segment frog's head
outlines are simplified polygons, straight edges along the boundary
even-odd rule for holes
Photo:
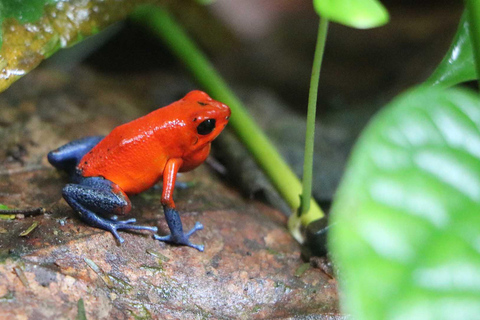
[[[196,138],[194,141],[195,149],[200,148],[208,144],[218,136],[227,124],[231,114],[230,108],[226,105],[218,101],[214,100],[204,92],[196,90],[190,92],[182,99],[190,105],[196,107],[191,107],[188,115],[190,124]]]

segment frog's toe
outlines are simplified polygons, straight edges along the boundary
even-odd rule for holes
[[[171,235],[164,236],[160,236],[155,234],[154,233],[153,238],[156,240],[163,242],[172,242],[172,238]]]
[[[145,226],[135,225],[131,224],[136,222],[136,220],[134,219],[130,219],[122,221],[115,220],[105,221],[105,223],[102,228],[112,233],[119,243],[122,244],[125,240],[119,235],[118,230],[146,230],[154,233],[158,231],[158,227],[149,226]]]
[[[189,237],[198,230],[202,230],[203,229],[203,225],[201,223],[197,222],[194,227],[189,232],[178,235],[178,234],[174,236],[170,235],[165,236],[161,236],[154,234],[153,237],[156,240],[164,242],[172,243],[178,245],[182,245],[191,247],[196,249],[202,252],[204,251],[204,245],[200,245],[194,244],[190,242]]]
[[[196,245],[194,244],[190,243],[186,245],[196,249],[201,252],[205,251],[204,250],[204,245]]]
[[[116,216],[114,216],[110,219],[112,220],[116,223],[121,224],[131,224],[136,223],[136,219],[134,218],[133,218],[126,220],[118,220],[118,217]]]
[[[122,244],[125,240],[120,236],[115,228],[110,229],[112,230],[107,230],[110,231],[120,244]]]
[[[135,219],[130,219],[128,220],[115,222],[115,229],[120,230],[120,229],[127,230],[145,230],[150,231],[154,233],[158,231],[158,228],[153,226],[147,226],[135,225],[132,223],[136,223]]]
[[[196,222],[195,226],[188,232],[184,235],[188,238],[189,237],[197,231],[204,229],[204,227],[200,222]]]

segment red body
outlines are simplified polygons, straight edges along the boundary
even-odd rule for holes
[[[78,166],[84,177],[101,176],[115,183],[127,194],[133,194],[141,192],[151,187],[161,179],[163,175],[171,174],[176,175],[176,171],[188,171],[200,165],[208,156],[210,149],[211,141],[216,138],[226,125],[230,115],[229,107],[212,99],[202,91],[192,91],[182,99],[162,108],[156,110],[147,115],[116,128],[82,158]],[[215,127],[211,133],[204,135],[197,133],[197,126],[207,119],[215,119]],[[172,191],[174,186],[169,186]]]

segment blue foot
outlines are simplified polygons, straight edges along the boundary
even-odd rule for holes
[[[118,234],[117,230],[145,230],[150,231],[154,233],[158,231],[157,227],[148,226],[144,226],[134,225],[137,219],[130,219],[122,221],[109,219],[105,219],[99,218],[104,221],[102,221],[100,228],[111,232],[114,236],[120,243],[124,243],[124,239]]]
[[[164,242],[167,242],[179,245],[183,245],[191,247],[196,249],[203,253],[204,249],[204,245],[199,245],[193,244],[189,241],[189,237],[195,233],[196,231],[201,230],[204,228],[202,224],[200,222],[196,222],[195,226],[188,232],[187,233],[179,232],[172,232],[172,234],[165,236],[159,236],[154,234],[153,237],[156,241],[157,240]]]

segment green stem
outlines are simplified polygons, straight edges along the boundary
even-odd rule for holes
[[[141,6],[134,13],[132,17],[139,22],[145,24],[158,36],[163,40],[192,73],[196,78],[199,84],[207,90],[214,98],[227,104],[232,109],[231,125],[239,137],[265,172],[276,188],[295,213],[300,206],[300,195],[302,191],[302,185],[296,176],[248,113],[243,105],[199,49],[165,9],[159,7]],[[311,209],[307,219],[302,219],[302,223],[305,227],[309,222],[322,218],[324,214],[316,202],[312,199],[310,203]],[[298,241],[304,242],[300,234],[293,234]]]
[[[303,172],[303,186],[301,216],[308,214],[310,207],[310,202],[312,190],[313,165],[314,151],[314,141],[317,100],[319,81],[320,74],[326,41],[328,28],[328,20],[322,17],[319,26],[311,77],[308,104],[305,150]]]
[[[467,16],[470,27],[470,36],[472,44],[476,71],[477,73],[477,78],[480,77],[480,0],[465,0],[467,12],[468,12],[468,16]],[[479,81],[480,84],[480,78]]]
[[[328,20],[322,17],[319,26],[312,70],[308,103],[307,123],[305,149],[304,161],[303,184],[301,211],[296,214],[291,215],[288,222],[288,227],[291,232],[297,239],[301,233],[300,230],[302,226],[306,226],[312,221],[318,219],[310,207],[312,188],[314,145],[314,139],[316,106],[319,80],[320,73],[328,29]]]

